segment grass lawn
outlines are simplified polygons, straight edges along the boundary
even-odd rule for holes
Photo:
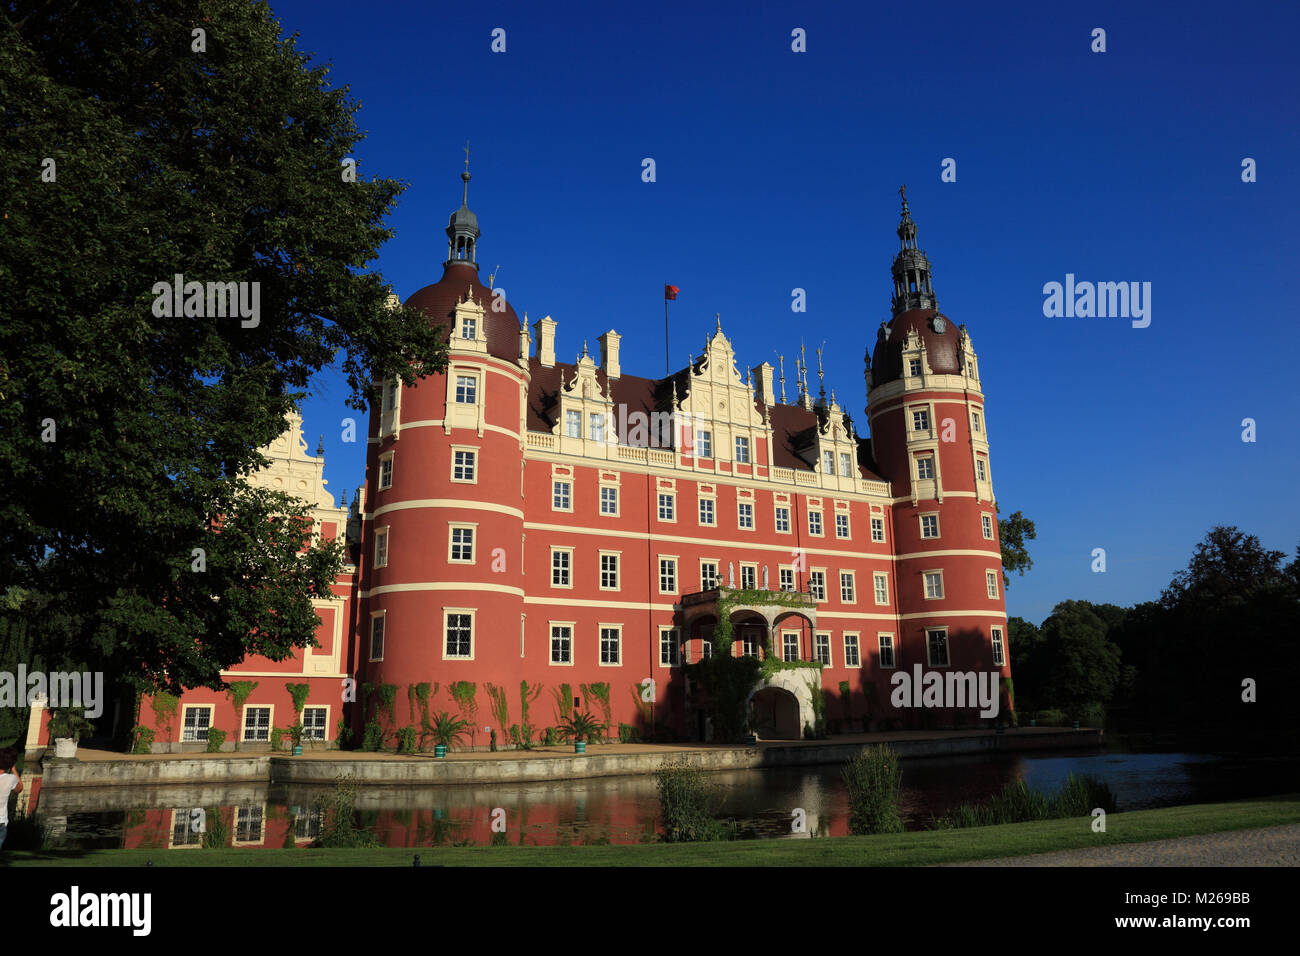
[[[1265,799],[1109,814],[1106,833],[1092,833],[1091,817],[944,831],[926,831],[892,835],[794,840],[757,840],[721,843],[551,847],[457,847],[344,850],[291,849],[0,851],[0,863],[12,866],[133,867],[152,859],[154,866],[411,866],[414,852],[419,852],[424,865],[471,866],[890,866],[923,865],[1012,856],[1103,845],[1140,842],[1209,833],[1300,822],[1300,794]]]

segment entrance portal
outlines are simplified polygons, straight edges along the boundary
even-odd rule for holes
[[[760,689],[753,694],[750,701],[752,726],[760,739],[801,739],[802,733],[799,717],[800,711],[799,702],[793,693],[782,688],[769,686]]]

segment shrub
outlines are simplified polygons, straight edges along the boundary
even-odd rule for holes
[[[451,748],[468,732],[470,725],[469,720],[452,717],[448,712],[440,712],[431,719],[429,731],[437,744]]]
[[[220,752],[227,735],[225,731],[214,728],[209,728],[207,740],[206,752],[213,753]]]
[[[1052,727],[1064,726],[1066,723],[1066,716],[1063,711],[1056,709],[1045,709],[1037,712],[1036,718],[1039,726]]]
[[[852,834],[896,833],[904,830],[900,809],[901,773],[897,755],[888,745],[867,747],[855,755],[842,772],[849,794],[850,816],[849,827]]]
[[[281,743],[285,732],[284,728],[274,727],[270,727],[269,738],[270,751],[276,752],[281,750]]]
[[[372,720],[366,724],[360,750],[372,752],[382,749],[383,741],[383,737],[382,730],[378,722]]]
[[[417,743],[417,732],[414,726],[408,725],[400,729],[398,733],[398,752],[404,754],[413,754],[417,752],[416,741]]]
[[[703,780],[703,771],[679,757],[667,760],[655,772],[655,776],[664,828],[663,837],[666,842],[701,842],[725,839],[726,826],[714,816],[719,802],[715,789]]]
[[[545,728],[542,742],[544,746],[555,746],[559,741],[557,729],[554,726]]]
[[[625,723],[618,724],[618,734],[620,743],[631,743],[638,742],[638,736],[636,728],[632,725]]]
[[[220,807],[210,807],[205,810],[205,828],[202,838],[202,848],[207,849],[219,849],[227,846],[229,833],[227,824],[221,815]]]
[[[155,736],[155,731],[151,728],[138,725],[132,730],[133,740],[131,753],[136,754],[148,754],[152,753],[152,746]]]
[[[1080,714],[1080,718],[1081,726],[1100,728],[1104,728],[1106,720],[1106,715],[1104,706],[1098,702],[1091,702],[1084,707]]]
[[[1070,774],[1052,801],[1052,816],[1061,818],[1090,816],[1093,809],[1100,808],[1109,813],[1115,812],[1117,801],[1109,786],[1101,779],[1086,775],[1078,777]]]
[[[317,802],[321,816],[321,832],[312,847],[339,847],[350,848],[375,846],[378,842],[369,831],[355,824],[355,779],[350,775],[337,777],[334,790],[318,798]]]
[[[1075,777],[1072,773],[1055,794],[1046,794],[1032,789],[1023,781],[1016,781],[1008,784],[984,804],[976,805],[965,804],[953,809],[932,823],[933,828],[946,829],[996,825],[1069,817],[1089,816],[1094,808],[1100,807],[1109,813],[1115,811],[1116,801],[1107,784],[1095,777]]]

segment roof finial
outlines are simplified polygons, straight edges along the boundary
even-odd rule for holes
[[[467,208],[468,183],[470,180],[469,166],[470,156],[470,143],[468,139],[464,151],[466,155],[465,165],[465,169],[461,177],[464,183],[464,190],[462,206]]]
[[[822,361],[822,352],[826,341],[823,341],[822,346],[817,348],[816,351],[818,362],[819,390],[820,396],[824,399],[825,395],[824,382],[824,373]]]
[[[323,440],[323,434],[318,437],[318,445],[316,451],[316,457],[321,457],[324,455]]]
[[[777,352],[780,366],[780,376],[779,380],[781,387],[781,404],[787,404],[785,388],[784,363],[784,356]]]
[[[906,185],[904,184],[900,186],[899,193],[902,198],[903,212],[906,216],[908,212],[908,205],[905,193],[906,189]]]

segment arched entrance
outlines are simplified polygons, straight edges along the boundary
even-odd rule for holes
[[[755,691],[749,701],[751,726],[760,739],[802,739],[802,726],[800,722],[800,703],[793,693],[783,687],[765,686]]]

